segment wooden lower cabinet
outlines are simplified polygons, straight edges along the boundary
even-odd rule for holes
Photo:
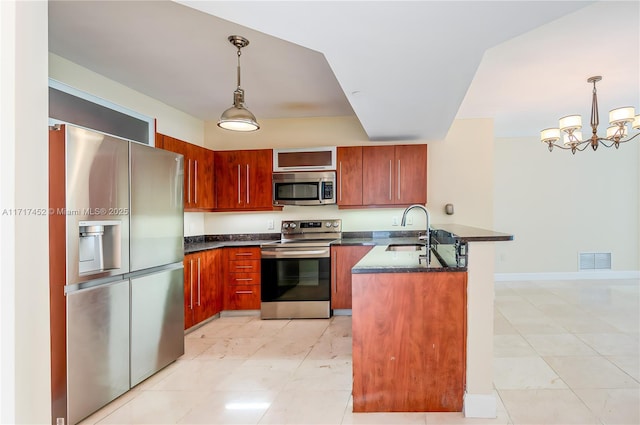
[[[337,245],[331,247],[331,309],[352,309],[352,284],[351,279],[352,277],[351,270],[355,264],[371,250],[374,246],[347,246]]]
[[[240,247],[236,248],[224,248],[224,261],[225,265],[224,276],[224,297],[223,310],[260,310],[261,296],[260,290],[261,278],[260,260],[261,256],[259,247]]]
[[[416,272],[412,273],[377,273],[353,275],[353,306],[352,310],[353,354],[353,412],[462,412],[466,367],[466,296],[467,272]]]
[[[185,278],[184,293],[184,311],[185,329],[188,329],[220,312],[222,307],[222,291],[221,268],[222,249],[215,249],[185,255],[184,260],[184,274]]]
[[[225,310],[256,310],[260,309],[260,285],[228,285],[225,301]]]

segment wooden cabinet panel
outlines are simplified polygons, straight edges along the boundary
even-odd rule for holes
[[[365,146],[363,149],[363,182],[367,182],[363,187],[363,205],[394,205],[394,200],[393,185],[395,170],[395,146]]]
[[[260,309],[260,286],[261,282],[260,265],[260,260],[261,256],[259,247],[240,247],[236,248],[225,248],[224,295],[223,310],[256,310]]]
[[[427,201],[427,145],[398,145],[395,150],[397,184],[396,185],[396,203],[401,205],[420,204],[424,205]]]
[[[225,310],[255,310],[260,309],[260,285],[231,285],[228,289],[225,299],[226,303]]]
[[[201,146],[194,145],[166,135],[156,134],[156,147],[184,155],[184,205],[185,211],[209,211],[215,209],[214,160],[214,152]]]
[[[184,285],[185,330],[207,319],[220,312],[222,308],[222,300],[223,296],[222,292],[221,267],[222,249],[204,251],[185,255],[184,260],[184,266],[185,286]]]
[[[362,188],[363,184],[362,149],[361,145],[351,147],[337,147],[337,204],[340,206],[363,206],[363,193]]]
[[[247,150],[243,151],[216,151],[214,157],[216,179],[216,201],[218,210],[272,210],[272,150]]]
[[[332,246],[331,249],[332,270],[331,309],[352,309],[352,285],[351,281],[352,275],[351,270],[356,263],[374,247],[371,246]]]
[[[428,273],[399,273],[353,274],[353,315],[352,319],[353,341],[353,412],[432,411],[461,411],[465,386],[466,350],[466,272],[432,272]]]
[[[425,204],[427,197],[427,145],[397,145],[395,146],[363,146],[363,160],[362,164],[363,174],[362,180],[367,183],[363,185],[363,204],[371,206],[407,206],[413,204]]]

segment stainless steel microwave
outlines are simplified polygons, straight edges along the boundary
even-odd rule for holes
[[[322,172],[307,172],[273,173],[272,181],[273,187],[273,206],[296,205],[315,205],[336,204],[336,175],[335,171],[324,171]]]

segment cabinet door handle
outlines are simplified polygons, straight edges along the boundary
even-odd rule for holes
[[[342,162],[340,162],[339,165],[339,200],[342,201]]]
[[[194,159],[194,203],[197,204],[198,202],[198,161]]]
[[[237,291],[234,293],[239,294],[253,294],[253,291]]]
[[[246,202],[248,206],[250,203],[250,173],[249,164],[247,164],[246,167]]]
[[[188,168],[187,175],[188,180],[187,184],[188,192],[188,202],[190,205],[191,201],[191,159],[188,159]]]
[[[237,278],[234,280],[239,281],[253,281],[253,278]]]
[[[241,166],[239,163],[237,167],[238,173],[238,177],[237,175],[238,180],[237,184],[238,194],[238,204],[241,204]]]
[[[389,160],[389,199],[391,202],[392,198],[392,162],[393,161]]]
[[[337,293],[338,291],[337,285],[338,287],[337,274],[337,254],[334,250],[331,254],[332,254],[331,259],[331,276],[332,280],[334,283],[334,293],[338,294]]]
[[[190,265],[190,302],[189,307],[192,311],[193,309],[193,260],[191,260],[189,261]]]
[[[397,199],[400,200],[401,198],[401,178],[400,180],[401,172],[401,162],[399,158],[397,164],[398,171],[397,169]]]
[[[197,285],[198,290],[197,305],[200,306],[201,304],[201,262],[200,264],[201,259],[199,257],[197,260],[198,264],[197,268],[198,272],[198,276]]]
[[[251,256],[254,254],[250,252],[249,253],[243,252],[239,252],[241,253],[235,253],[236,256]]]
[[[234,268],[239,269],[251,269],[254,267],[250,265],[245,265],[247,266],[237,266]]]

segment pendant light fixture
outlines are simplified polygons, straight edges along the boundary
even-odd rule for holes
[[[590,123],[592,136],[582,141],[582,117],[578,115],[567,116],[560,119],[558,128],[549,128],[541,131],[541,142],[546,143],[550,152],[556,147],[563,149],[570,150],[574,155],[576,151],[582,151],[589,145],[595,151],[600,144],[608,148],[613,147],[618,148],[619,144],[627,142],[637,137],[640,133],[628,137],[628,123],[635,130],[640,130],[640,115],[635,115],[634,107],[628,106],[611,110],[609,114],[610,125],[607,129],[605,138],[598,136],[597,129],[599,122],[596,83],[601,80],[602,76],[594,76],[587,79],[588,83],[593,84],[591,114]],[[561,139],[563,140],[563,144],[557,144]]]
[[[237,68],[237,87],[234,94],[233,106],[223,112],[217,124],[221,128],[234,131],[240,131],[245,132],[258,130],[260,127],[256,120],[255,116],[244,106],[244,91],[240,86],[240,80],[241,72],[240,63],[241,49],[249,44],[249,40],[241,36],[236,35],[232,35],[228,37],[229,42],[237,48],[238,63]]]

